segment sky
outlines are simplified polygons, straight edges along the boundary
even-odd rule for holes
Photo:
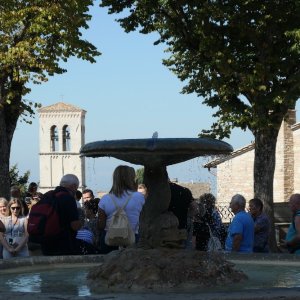
[[[126,34],[115,20],[116,16],[108,15],[106,9],[96,6],[91,9],[92,19],[89,24],[90,28],[84,32],[84,37],[98,48],[102,55],[96,58],[97,62],[93,64],[73,58],[63,65],[69,72],[51,77],[48,82],[41,85],[31,85],[32,92],[24,97],[29,100],[38,102],[45,106],[51,105],[62,101],[79,107],[87,111],[85,122],[86,133],[85,135],[86,143],[101,140],[107,140],[131,138],[151,138],[153,133],[157,130],[159,138],[197,137],[202,129],[209,129],[213,122],[213,110],[201,103],[202,99],[193,94],[187,95],[180,93],[183,83],[168,69],[162,65],[162,58],[167,57],[164,51],[165,47],[152,45],[156,38],[155,34],[146,36],[137,32]],[[39,182],[39,146],[38,113],[30,125],[23,122],[19,122],[13,139],[10,165],[17,164],[21,174],[28,170],[30,171],[30,181]],[[111,187],[113,170],[118,165],[127,163],[111,158],[86,158],[86,180],[87,186],[95,191],[108,191]],[[216,177],[210,174],[207,169],[202,169],[203,159],[199,158],[167,167],[168,173],[171,179],[177,178],[179,182],[207,182],[214,183]],[[237,149],[243,147],[253,140],[253,134],[236,129],[229,140],[224,140]],[[142,166],[133,166],[137,169]]]

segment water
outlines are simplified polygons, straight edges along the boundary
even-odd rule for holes
[[[43,267],[35,267],[4,270],[0,271],[1,278],[0,285],[0,291],[13,292],[54,293],[64,295],[89,296],[96,295],[89,289],[86,277],[91,265],[85,264],[79,264],[75,266],[66,265]],[[232,291],[266,288],[285,288],[300,287],[300,264],[281,262],[272,263],[258,264],[251,262],[236,262],[236,268],[244,271],[249,277],[248,281],[238,284],[222,286],[217,289],[214,286],[213,291]],[[210,289],[205,289],[206,293]]]

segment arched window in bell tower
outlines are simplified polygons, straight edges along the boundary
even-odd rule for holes
[[[63,135],[62,139],[63,143],[63,151],[68,151],[72,150],[70,148],[70,138],[71,140],[70,134],[70,130],[68,125],[64,125],[63,128]]]
[[[55,152],[58,151],[59,151],[59,145],[58,141],[59,139],[58,134],[58,130],[56,126],[54,125],[53,125],[50,130],[51,147],[51,151]]]

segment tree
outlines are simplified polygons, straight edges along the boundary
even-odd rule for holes
[[[94,57],[100,54],[92,44],[82,38],[81,30],[88,28],[87,22],[92,18],[88,13],[89,6],[93,4],[93,0],[57,0],[53,1],[33,0],[7,0],[0,3],[0,121],[0,195],[8,197],[9,193],[9,164],[11,144],[16,125],[20,117],[30,123],[28,117],[32,116],[38,104],[26,101],[24,96],[31,91],[27,84],[31,82],[37,84],[47,81],[47,77],[56,74],[61,74],[67,71],[59,65],[67,61],[69,57],[74,56],[95,63]]]
[[[118,20],[126,32],[138,30],[144,34],[158,32],[159,38],[154,44],[164,43],[170,56],[162,62],[173,71],[186,85],[183,89],[183,93],[195,93],[204,99],[203,103],[215,109],[213,116],[217,119],[211,129],[202,131],[201,135],[208,135],[220,138],[229,137],[232,128],[238,127],[244,130],[248,128],[255,136],[254,194],[263,200],[266,212],[273,219],[273,182],[275,166],[275,151],[278,132],[281,124],[289,109],[293,109],[300,94],[300,1],[262,1],[254,0],[242,1],[230,0],[226,1],[180,0],[123,1],[113,0],[103,0],[101,6],[109,8],[109,14],[123,12],[122,17]],[[272,248],[275,248],[274,227],[272,227],[273,236]]]
[[[26,171],[23,175],[19,175],[19,170],[17,166],[17,163],[10,168],[9,173],[10,182],[10,186],[17,185],[20,189],[22,194],[25,195],[26,190],[27,192],[27,188],[28,180],[30,175],[30,171]]]

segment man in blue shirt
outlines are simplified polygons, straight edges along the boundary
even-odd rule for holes
[[[237,194],[232,197],[230,204],[230,208],[235,215],[229,227],[226,241],[225,246],[225,250],[231,252],[239,252],[250,253],[253,251],[254,235],[254,222],[250,214],[245,211],[246,201],[244,197],[239,194]]]

